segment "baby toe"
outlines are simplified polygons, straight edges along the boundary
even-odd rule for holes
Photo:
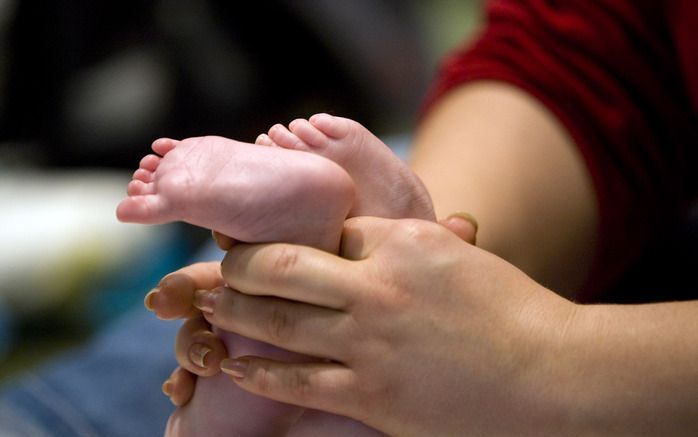
[[[323,148],[327,147],[329,143],[329,139],[326,135],[307,120],[301,119],[296,119],[289,126],[290,131],[298,137],[304,143],[313,148]]]
[[[326,135],[332,138],[342,138],[348,135],[351,129],[352,121],[342,117],[337,117],[324,113],[320,113],[312,116],[309,120],[310,123]]]
[[[133,179],[127,186],[127,194],[130,196],[142,196],[156,193],[155,184],[151,182],[149,183],[144,182],[138,179]]]
[[[143,182],[146,183],[152,182],[153,178],[153,174],[151,171],[140,168],[134,172],[132,179],[134,180],[138,180]]]
[[[161,158],[158,156],[153,154],[149,154],[142,158],[139,164],[139,168],[149,171],[153,172],[158,166],[160,162]]]
[[[151,146],[152,150],[159,154],[163,156],[175,148],[179,141],[168,138],[159,138],[153,142]]]
[[[293,133],[284,126],[280,124],[276,124],[270,128],[268,135],[276,144],[283,148],[299,150],[308,150],[309,146],[306,144]]]
[[[273,147],[277,146],[274,142],[269,136],[269,135],[263,133],[258,136],[255,141],[256,145]]]

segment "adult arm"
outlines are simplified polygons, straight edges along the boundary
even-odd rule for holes
[[[434,106],[419,128],[411,165],[424,182],[432,196],[438,217],[453,211],[468,211],[478,218],[480,225],[477,245],[510,261],[535,279],[570,297],[581,288],[587,278],[594,254],[598,217],[596,200],[585,163],[565,129],[537,100],[515,87],[502,82],[485,81],[468,84],[453,90]]]
[[[672,2],[602,1],[488,0],[487,20],[478,37],[447,57],[427,100],[425,117],[417,138],[414,167],[432,193],[438,214],[460,209],[472,212],[481,221],[481,245],[511,261],[541,282],[569,295],[584,287],[582,298],[589,299],[608,288],[642,254],[658,244],[683,217],[689,182],[695,178],[689,162],[695,162],[696,126],[695,109],[691,106],[672,31]]]
[[[204,298],[207,319],[215,325],[294,351],[325,358],[319,362],[300,364],[280,363],[254,357],[222,361],[222,366],[242,388],[275,399],[352,417],[393,435],[693,435],[698,423],[698,302],[619,306],[574,304],[552,293],[503,260],[463,242],[436,224],[411,220],[394,221],[374,218],[357,218],[346,223],[342,258],[304,247],[281,244],[235,246],[223,262],[224,278],[232,288],[218,289]]]

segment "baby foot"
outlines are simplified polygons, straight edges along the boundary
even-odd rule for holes
[[[288,129],[279,124],[272,126],[268,133],[258,136],[256,144],[278,146],[282,148],[305,151],[320,155],[332,160],[346,170],[353,179],[357,193],[355,202],[350,212],[351,216],[369,215],[390,218],[417,218],[435,221],[435,216],[429,194],[419,178],[412,172],[408,165],[393,153],[388,146],[360,124],[352,120],[327,114],[317,114],[307,119],[297,119],[290,123]]]
[[[340,166],[324,158],[282,148],[261,147],[220,137],[209,136],[178,141],[166,139],[156,140],[152,146],[157,155],[152,154],[143,158],[128,187],[128,197],[120,203],[117,209],[117,217],[122,221],[149,224],[182,221],[214,230],[240,241],[255,242],[282,241],[310,245],[333,252],[337,250],[343,223],[354,200],[353,182],[350,177]]]

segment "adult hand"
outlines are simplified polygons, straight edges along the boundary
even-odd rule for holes
[[[223,276],[229,287],[220,287],[208,292],[196,292],[196,303],[211,324],[300,353],[323,358],[311,363],[282,363],[256,357],[222,360],[221,367],[242,387],[257,394],[285,402],[351,417],[392,435],[485,435],[534,433],[549,425],[556,412],[547,401],[545,371],[576,306],[543,288],[508,263],[459,240],[454,234],[433,223],[414,220],[389,220],[365,217],[347,220],[340,257],[305,247],[284,244],[234,245],[222,263]]]
[[[177,407],[188,403],[194,391],[197,376],[212,376],[220,371],[219,362],[228,355],[225,347],[221,340],[212,332],[210,324],[203,318],[200,311],[192,305],[193,298],[197,290],[210,289],[226,285],[221,275],[219,262],[200,262],[185,267],[167,275],[145,297],[144,306],[162,320],[186,319],[178,331],[175,348],[175,355],[180,367],[176,368],[162,387],[163,391]]]
[[[220,264],[216,262],[192,264],[165,276],[154,290],[148,293],[144,301],[146,308],[153,312],[160,318],[165,320],[180,319],[187,319],[178,332],[175,347],[175,356],[180,365],[163,384],[163,391],[177,407],[188,403],[193,394],[197,376],[210,376],[218,373],[220,361],[228,355],[222,342],[212,331],[210,324],[202,318],[201,311],[192,305],[195,294],[226,285],[220,273]],[[438,222],[464,241],[474,245],[479,224],[472,215],[459,211]],[[230,250],[235,243],[234,239],[214,231],[211,236],[222,251]]]

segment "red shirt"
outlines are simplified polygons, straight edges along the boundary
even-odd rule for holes
[[[537,98],[552,111],[567,128],[581,152],[592,177],[600,207],[600,244],[592,278],[582,299],[606,293],[619,282],[621,277],[654,251],[668,249],[685,223],[697,193],[698,117],[698,0],[490,0],[487,10],[487,23],[480,36],[446,59],[427,102],[431,103],[453,87],[471,81],[485,79],[502,80],[518,86]],[[691,273],[698,278],[698,269]]]

